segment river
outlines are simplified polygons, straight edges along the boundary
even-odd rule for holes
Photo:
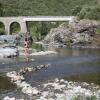
[[[42,82],[58,77],[59,78],[63,78],[72,81],[80,81],[85,82],[83,81],[94,83],[100,85],[100,53],[100,49],[95,49],[71,48],[60,48],[55,50],[59,53],[56,55],[51,54],[53,55],[40,56],[36,56],[30,57],[30,58],[29,62],[26,62],[25,59],[20,58],[8,59],[0,59],[0,70],[1,76],[4,76],[6,72],[16,70],[18,70],[24,66],[28,66],[31,67],[42,64],[46,64],[49,63],[50,65],[51,66],[46,69],[43,69],[33,73],[26,74],[24,77],[25,77],[27,82],[28,82],[33,86],[41,83]],[[20,92],[17,92],[20,90],[16,90],[16,87],[12,89],[6,89],[1,92],[0,93],[0,98],[7,94],[12,95],[18,96],[20,97],[24,96],[27,98],[25,95]],[[34,59],[35,59],[35,61],[31,60]],[[4,84],[6,84],[5,82]]]

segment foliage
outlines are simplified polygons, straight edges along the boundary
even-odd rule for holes
[[[96,30],[96,34],[100,34],[100,28],[97,28]]]
[[[5,33],[4,29],[0,28],[0,35],[4,35]]]
[[[98,5],[92,8],[91,9],[89,13],[86,13],[85,18],[89,19],[100,20],[100,5]]]
[[[13,34],[20,32],[20,25],[16,22],[12,23],[10,26],[11,28],[10,33]]]
[[[44,49],[42,45],[33,43],[31,47],[34,49],[36,49],[38,51],[44,51]]]
[[[73,9],[72,10],[72,15],[76,16],[81,10],[83,8],[81,6],[77,6]]]
[[[100,5],[95,5],[97,6],[93,6],[89,7],[90,6],[86,7],[83,7],[81,11],[80,12],[76,14],[80,19],[87,19],[96,20],[100,20]]]
[[[84,96],[85,95],[81,96],[83,95],[78,95],[74,96],[72,100],[83,100]],[[93,94],[92,96],[89,96],[85,99],[88,100],[96,100],[96,98]]]
[[[5,29],[5,27],[3,23],[1,21],[0,23],[0,28]]]
[[[47,15],[58,16],[71,15],[73,10],[71,9],[74,9],[77,5],[77,7],[79,6],[81,7],[82,5],[82,7],[86,5],[89,6],[93,6],[97,4],[97,0],[0,0],[0,2],[1,2],[3,6],[3,10],[4,12],[3,16],[30,16],[43,15]]]
[[[3,23],[0,22],[0,35],[6,34],[5,33],[5,28],[3,24]]]
[[[82,95],[78,95],[80,94],[76,95],[71,99],[74,100],[81,100],[83,98]]]
[[[85,8],[81,8],[83,9],[77,14],[80,19],[85,19],[83,18],[87,15],[86,14],[92,9],[88,7],[83,7]]]
[[[51,28],[55,28],[59,26],[59,24],[63,23],[61,22],[27,22],[28,31],[32,34],[33,38],[34,41],[43,39],[43,37],[47,35],[49,32]]]
[[[96,100],[96,96],[92,95],[93,96],[87,97],[87,100]]]
[[[3,16],[3,7],[1,2],[0,5],[0,16]]]

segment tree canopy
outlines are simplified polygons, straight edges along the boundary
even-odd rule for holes
[[[77,10],[79,10],[79,7],[78,6],[82,7],[85,6],[92,6],[97,5],[98,1],[97,3],[97,0],[0,0],[1,4],[2,3],[4,11],[3,16],[33,16],[42,15],[49,16],[47,15],[56,16],[63,16],[72,15],[72,11],[76,6],[78,7]]]

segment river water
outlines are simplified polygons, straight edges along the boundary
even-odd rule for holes
[[[43,56],[36,56],[30,57],[30,59],[27,63],[23,58],[5,59],[0,59],[0,70],[1,76],[4,76],[6,72],[10,71],[17,70],[21,69],[23,66],[27,66],[31,67],[42,64],[48,64],[49,62],[50,66],[46,69],[43,69],[33,73],[29,73],[25,75],[26,81],[30,83],[33,86],[40,83],[57,77],[60,78],[64,78],[71,81],[84,81],[93,83],[98,84],[100,85],[100,49],[91,49],[67,48],[60,48],[55,50],[59,53],[56,55],[52,55],[54,54]],[[26,96],[20,92],[17,91],[20,91],[15,88],[11,89],[11,88],[8,90],[6,89],[1,92],[0,93],[0,98],[4,97],[6,94],[13,95],[18,95],[19,97]],[[32,60],[35,59],[35,61]],[[6,84],[5,82],[4,84]],[[28,100],[27,98],[26,100]]]

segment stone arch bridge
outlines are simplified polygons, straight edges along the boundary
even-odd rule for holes
[[[0,17],[0,22],[4,24],[5,30],[5,31],[9,36],[10,32],[10,28],[11,24],[15,22],[19,23],[20,27],[20,32],[22,33],[26,33],[27,32],[27,28],[26,23],[28,21],[65,21],[74,22],[72,21],[76,18],[73,16],[20,16],[18,17]]]

